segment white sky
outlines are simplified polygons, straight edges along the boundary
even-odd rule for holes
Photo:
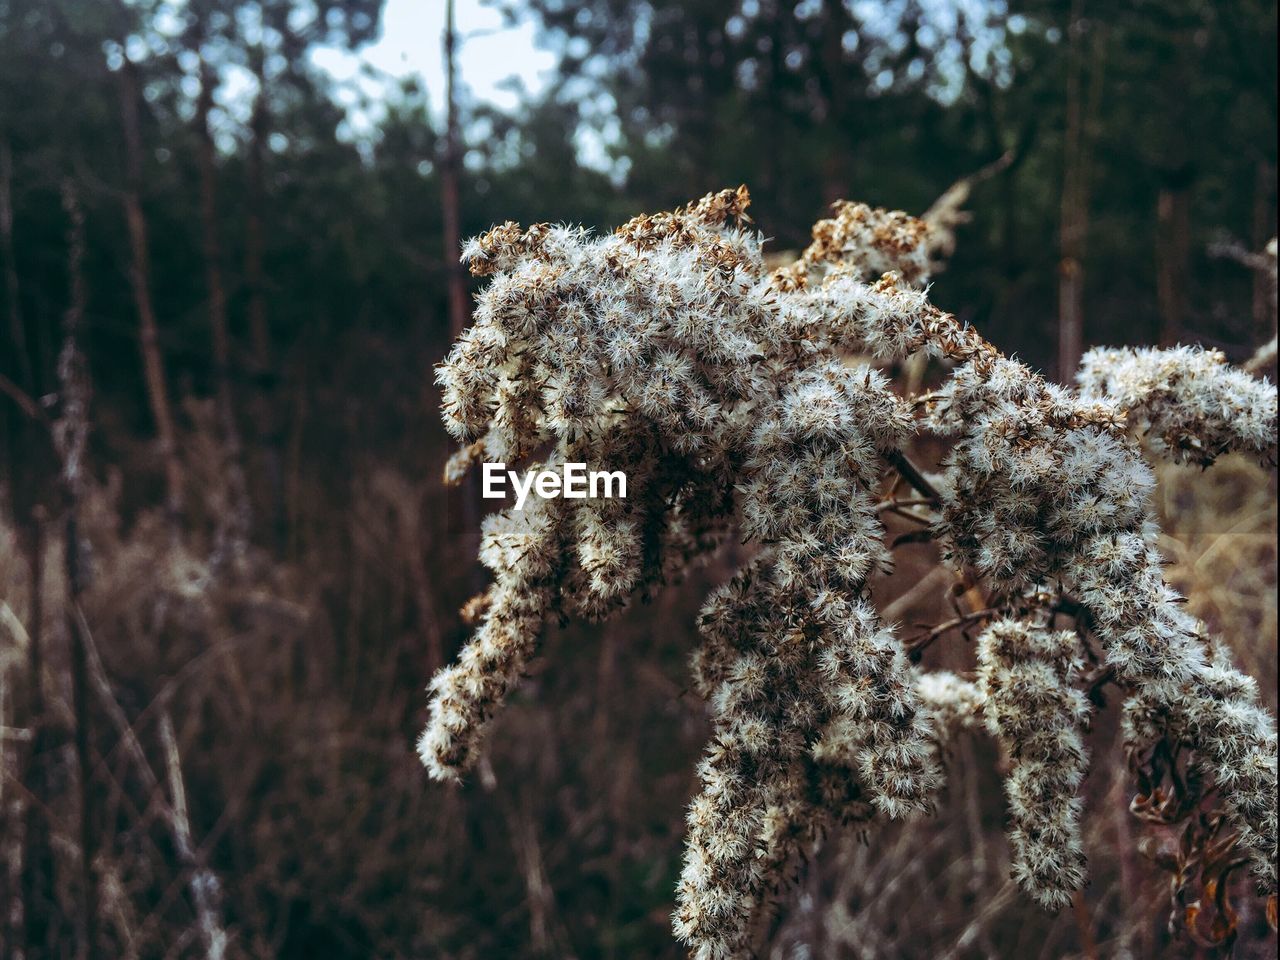
[[[343,99],[351,107],[358,91],[376,102],[379,98],[377,81],[361,78],[362,66],[397,79],[415,75],[423,79],[434,116],[443,117],[445,77],[442,46],[446,0],[386,0],[378,39],[354,53],[328,48],[315,51],[312,59],[341,82],[350,83],[351,90]],[[535,45],[535,26],[530,22],[507,28],[498,12],[476,0],[456,0],[457,64],[459,81],[473,99],[511,110],[519,103],[519,95],[510,85],[517,82],[533,94],[543,88],[557,60],[554,54]]]

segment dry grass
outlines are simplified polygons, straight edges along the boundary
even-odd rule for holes
[[[85,513],[94,571],[82,608],[103,668],[92,711],[103,935],[116,956],[146,958],[206,956],[190,884],[193,869],[206,866],[219,880],[218,916],[230,936],[228,957],[254,957],[679,957],[667,919],[681,850],[682,810],[694,787],[692,768],[707,729],[702,704],[685,690],[696,600],[740,558],[720,557],[698,579],[602,628],[552,629],[544,656],[494,728],[481,774],[461,788],[429,785],[412,748],[428,665],[424,633],[436,629],[447,653],[461,640],[455,610],[467,593],[467,568],[449,550],[448,505],[438,488],[382,463],[357,472],[346,522],[303,540],[297,563],[271,563],[255,553],[242,574],[213,576],[195,548],[175,549],[159,516],[126,514],[113,487],[93,492]],[[953,745],[948,795],[937,818],[880,830],[869,844],[845,835],[820,852],[775,925],[770,958],[1201,957],[1167,932],[1167,876],[1137,851],[1140,842],[1170,843],[1125,812],[1131,788],[1119,762],[1097,764],[1086,785],[1092,882],[1076,910],[1047,916],[1009,884],[997,750],[986,736],[965,735]],[[1208,472],[1164,467],[1159,503],[1171,576],[1252,675],[1265,682],[1276,671],[1276,510],[1274,475],[1229,459]],[[54,867],[55,941],[71,943],[77,887],[77,812],[59,537],[48,531],[45,584],[51,849]],[[26,741],[10,720],[29,692],[24,624],[30,623],[29,569],[13,528],[0,524],[0,704],[5,712],[4,830],[16,830],[14,774]],[[905,624],[936,620],[947,608],[947,583],[916,576],[933,559],[930,544],[902,547],[898,572],[876,589],[891,617]],[[197,861],[185,863],[174,847],[172,757],[165,751],[164,724],[171,723]],[[1274,956],[1275,942],[1255,901],[1243,894],[1239,957]],[[1094,724],[1093,752],[1120,757],[1114,701]],[[969,669],[972,651],[960,637],[930,649],[929,666]]]

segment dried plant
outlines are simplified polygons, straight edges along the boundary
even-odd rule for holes
[[[1274,466],[1276,451],[1277,396],[1274,387],[1242,370],[1230,368],[1223,353],[1191,347],[1169,349],[1095,349],[1084,356],[1077,379],[1083,396],[1106,396],[1118,404],[1134,428],[1142,432],[1151,450],[1176,462],[1192,462],[1208,467],[1224,452],[1241,452]]]
[[[1089,715],[1088,699],[1075,683],[1084,663],[1074,631],[1051,631],[1024,622],[1005,620],[990,625],[980,638],[978,652],[979,676],[987,725],[1011,757],[1011,770],[1006,782],[1011,825],[1009,837],[1014,853],[1014,875],[1022,886],[1045,907],[1056,910],[1069,904],[1072,892],[1084,886],[1086,874],[1080,827],[1081,803],[1076,795],[1088,768],[1082,731]]]
[[[702,787],[692,802],[673,929],[699,959],[748,956],[815,840],[842,824],[906,817],[935,807],[949,731],[985,723],[1009,754],[1008,796],[1015,878],[1046,907],[1062,907],[1085,882],[1077,788],[1084,775],[1088,696],[1113,683],[1129,701],[1131,758],[1166,742],[1186,751],[1197,782],[1212,784],[1230,847],[1249,859],[1262,894],[1275,897],[1276,731],[1251,679],[1234,669],[1163,577],[1150,498],[1153,482],[1137,433],[1157,452],[1206,464],[1231,451],[1275,464],[1276,389],[1199,350],[1091,353],[1076,388],[1051,384],[930,303],[923,288],[937,252],[949,250],[954,211],[934,222],[846,203],[814,228],[814,242],[795,263],[767,272],[743,188],[718,192],[675,212],[638,217],[606,237],[563,226],[505,224],[470,242],[463,256],[474,274],[493,278],[480,296],[474,320],[439,370],[446,427],[464,445],[445,473],[454,481],[477,459],[549,467],[570,461],[628,474],[628,500],[534,500],[486,519],[480,556],[494,574],[474,639],[432,682],[431,716],[418,748],[433,777],[456,780],[479,758],[484,731],[534,654],[544,626],[553,617],[604,618],[676,577],[733,533],[756,545],[754,557],[703,606],[693,685],[709,703],[714,730],[697,772]],[[870,605],[870,578],[893,564],[881,513],[915,519],[980,602],[905,644]],[[976,678],[920,671],[913,659],[956,626],[984,626]],[[868,354],[893,365],[921,354],[954,367],[940,389],[903,399],[881,372],[851,360]],[[913,466],[906,447],[920,431],[951,440],[939,476]],[[915,487],[915,500],[896,499],[901,481]],[[1065,613],[1074,629],[1053,626]]]

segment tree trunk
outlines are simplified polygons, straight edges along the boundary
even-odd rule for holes
[[[201,212],[209,318],[212,336],[216,398],[218,417],[223,434],[224,478],[229,498],[217,520],[216,553],[220,559],[237,562],[245,552],[250,531],[251,515],[242,458],[242,446],[230,382],[230,340],[228,331],[226,301],[221,264],[221,249],[217,223],[215,148],[209,124],[215,81],[212,69],[202,60],[196,123],[200,146],[199,157]]]
[[[466,325],[467,313],[465,278],[460,260],[460,208],[459,185],[460,149],[456,94],[456,40],[454,10],[454,0],[447,0],[444,40],[444,54],[446,70],[446,121],[445,142],[441,168],[444,256],[447,274],[447,286],[450,338],[456,340]]]
[[[76,955],[84,960],[95,960],[99,955],[97,938],[98,894],[95,863],[96,849],[95,799],[88,700],[89,694],[82,628],[78,621],[79,598],[82,591],[78,541],[79,532],[75,508],[68,511],[65,530],[65,551],[68,582],[68,633],[71,639],[71,659],[73,714],[75,728],[74,743],[80,792],[79,828],[82,909],[78,921],[80,945]]]
[[[1084,266],[1089,219],[1091,156],[1101,101],[1103,70],[1104,37],[1102,25],[1096,21],[1087,25],[1093,35],[1092,61],[1089,67],[1089,90],[1084,92],[1085,60],[1083,46],[1086,23],[1083,17],[1083,0],[1073,3],[1068,26],[1069,45],[1067,65],[1066,124],[1064,139],[1064,167],[1060,222],[1058,378],[1062,382],[1069,382],[1077,369],[1084,345]]]
[[[42,411],[32,398],[41,394],[27,341],[15,254],[12,194],[13,163],[9,141],[0,138],[0,245],[6,297],[5,311],[13,377],[17,406],[1,403],[0,418],[0,487],[8,492],[29,577],[28,610],[26,624],[26,691],[4,689],[6,678],[0,677],[0,726],[28,732],[26,742],[16,738],[0,741],[0,775],[6,781],[0,788],[0,827],[3,831],[4,864],[0,878],[0,955],[39,960],[52,957],[57,936],[57,881],[48,811],[50,746],[43,685],[45,654],[43,587],[47,506],[51,493],[50,437]]]
[[[139,319],[140,345],[149,404],[155,424],[166,484],[166,512],[176,536],[184,510],[183,475],[176,447],[176,435],[159,341],[158,327],[151,295],[147,227],[141,204],[142,164],[142,147],[138,111],[139,92],[135,65],[126,58],[123,67],[118,71],[119,91],[126,156],[127,175],[124,202],[131,252],[130,280]]]
[[[245,272],[248,297],[248,320],[256,371],[262,375],[271,368],[270,334],[266,316],[264,275],[262,210],[265,197],[263,152],[268,123],[264,53],[260,49],[252,52],[251,59],[258,86],[250,122],[250,135],[246,167],[247,209],[246,218]]]
[[[97,846],[86,643],[79,605],[84,589],[84,568],[80,552],[79,509],[83,491],[83,462],[88,430],[88,373],[78,343],[85,310],[86,292],[82,266],[85,246],[82,213],[74,186],[67,180],[63,185],[63,206],[69,221],[68,250],[69,303],[64,319],[64,342],[58,365],[61,417],[57,448],[62,461],[62,478],[66,499],[64,558],[67,596],[66,615],[71,648],[72,702],[75,752],[80,793],[80,822],[81,912],[78,918],[79,958],[94,960],[100,955],[98,941],[98,890],[95,862]]]
[[[0,667],[0,749],[0,878],[0,957],[18,956],[21,952],[20,923],[22,905],[20,896],[23,859],[23,799],[17,786],[23,783],[21,775],[21,731],[30,729],[20,700],[12,696],[13,687],[9,665]]]
[[[1059,325],[1058,348],[1058,381],[1066,383],[1071,381],[1078,366],[1083,352],[1083,270],[1079,253],[1068,244],[1067,231],[1063,231],[1062,258],[1059,265]]]
[[[1275,208],[1275,170],[1267,160],[1258,160],[1256,167],[1251,232],[1251,252],[1258,253],[1262,251],[1271,237],[1275,236],[1274,214]],[[1252,291],[1253,345],[1263,344],[1277,335],[1276,296],[1274,274],[1266,270],[1254,269]]]
[[[13,231],[12,180],[13,165],[11,148],[7,138],[0,141],[0,253],[3,257],[3,267],[6,296],[6,315],[11,341],[16,359],[15,370],[19,385],[25,390],[33,394],[39,393],[34,379],[32,358],[27,344],[25,326],[21,311],[19,277],[16,265]]]
[[[38,960],[49,955],[52,913],[56,895],[55,862],[52,856],[47,810],[46,772],[48,739],[43,681],[44,667],[44,609],[43,600],[45,529],[44,510],[38,509],[28,529],[27,543],[28,567],[31,576],[28,631],[28,676],[27,725],[31,732],[30,744],[25,753],[21,780],[27,792],[23,822],[23,846],[21,870],[21,937],[27,960]]]
[[[1186,279],[1189,271],[1190,245],[1190,190],[1188,185],[1180,184],[1160,188],[1157,202],[1157,297],[1160,316],[1160,346],[1169,347],[1178,343],[1185,329],[1187,305]]]
[[[849,165],[857,140],[858,131],[847,115],[853,104],[845,79],[847,70],[841,38],[847,25],[843,9],[843,0],[824,0],[823,9],[824,28],[820,48],[820,69],[818,76],[824,102],[824,119],[829,123],[834,123],[841,135],[841,139],[828,142],[822,161],[823,201],[828,206],[842,199],[848,199],[852,192],[849,180]]]
[[[1068,27],[1069,41],[1063,176],[1060,216],[1059,306],[1058,321],[1058,378],[1061,383],[1069,381],[1077,368],[1082,351],[1083,331],[1083,255],[1087,216],[1080,206],[1082,183],[1083,130],[1081,96],[1081,60],[1078,39],[1081,4],[1078,0],[1073,5]]]
[[[266,300],[263,212],[267,203],[264,154],[270,119],[264,53],[260,47],[250,51],[251,66],[258,84],[251,119],[246,168],[245,275],[248,298],[247,309],[254,388],[252,396],[252,418],[258,432],[267,486],[260,501],[270,505],[271,520],[269,527],[277,550],[283,555],[287,548],[288,532],[283,456],[283,422],[278,414],[273,391],[278,381],[273,375],[273,353]]]
[[[467,295],[464,272],[460,259],[460,198],[459,191],[460,141],[456,91],[456,56],[455,7],[454,0],[447,0],[443,45],[446,73],[446,126],[441,168],[444,261],[446,273],[448,312],[450,340],[457,340],[468,321]],[[460,501],[462,548],[464,555],[473,549],[481,517],[476,477],[468,477],[457,487],[451,490],[449,508]],[[479,591],[483,585],[483,577],[477,564],[470,562],[472,591]],[[449,516],[455,515],[455,510],[448,509]]]

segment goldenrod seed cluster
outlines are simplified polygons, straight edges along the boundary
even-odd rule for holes
[[[1131,702],[1162,707],[1128,711],[1133,736],[1181,736],[1218,789],[1265,888],[1275,884],[1276,729],[1248,679],[1208,652],[1200,625],[1183,613],[1162,577],[1148,499],[1153,480],[1128,427],[1139,424],[1169,452],[1205,462],[1230,449],[1275,460],[1275,389],[1199,351],[1092,353],[1078,390],[1048,383],[929,302],[922,286],[958,215],[950,208],[936,224],[855,204],[840,204],[797,263],[768,274],[741,189],[718,192],[675,212],[638,217],[606,237],[564,226],[503,224],[469,243],[464,257],[474,274],[492,278],[476,302],[475,320],[438,371],[446,426],[464,446],[446,470],[453,481],[477,460],[554,468],[568,461],[628,475],[627,499],[531,500],[485,520],[481,556],[494,575],[476,636],[432,682],[431,718],[419,744],[424,762],[436,778],[457,778],[476,760],[485,726],[521,674],[551,616],[601,619],[674,577],[732,533],[757,545],[753,559],[705,601],[693,663],[695,688],[709,703],[714,731],[701,761],[672,925],[700,960],[751,957],[755,935],[815,839],[839,825],[931,810],[950,735],[984,726],[1006,746],[1014,874],[1032,896],[1054,909],[1086,882],[1076,790],[1085,772],[1084,632],[1047,629],[1049,606],[1070,592]],[[919,671],[869,601],[870,576],[892,566],[878,512],[884,477],[916,430],[921,408],[924,428],[954,439],[937,485],[935,534],[951,562],[977,577],[1000,616],[981,635],[977,677]],[[858,353],[898,361],[919,352],[956,366],[944,387],[913,403],[896,395],[882,374],[847,359]]]
[[[988,730],[999,740],[1010,760],[1010,771],[1005,783],[1010,819],[1009,838],[1013,856],[1015,878],[1028,893],[1050,910],[1069,905],[1072,893],[1084,886],[1086,878],[1085,859],[1080,827],[1082,805],[1078,792],[1088,765],[1082,732],[1089,715],[1089,700],[1075,685],[1083,663],[1078,652],[1079,640],[1073,631],[1051,631],[1022,621],[1006,620],[988,626],[978,641],[978,672]]]
[[[1179,347],[1172,349],[1095,349],[1084,356],[1077,378],[1083,395],[1113,400],[1128,417],[1130,424],[1147,440],[1152,450],[1177,462],[1189,462],[1207,466],[1223,454],[1237,451],[1269,465],[1276,462],[1277,422],[1277,392],[1269,382],[1229,366],[1222,352],[1194,347]]]
[[[1276,890],[1276,723],[1259,705],[1253,681],[1226,663],[1210,663],[1202,625],[1187,614],[1163,576],[1148,499],[1154,481],[1135,441],[1125,432],[1123,410],[1107,397],[1082,398],[1043,379],[1012,360],[983,358],[962,366],[936,398],[930,420],[936,429],[959,434],[942,479],[943,515],[939,530],[953,560],[973,567],[998,591],[1015,598],[1037,593],[1040,584],[1058,584],[1080,599],[1116,678],[1136,695],[1164,706],[1171,726],[1191,750],[1194,766],[1215,782],[1264,892]],[[1165,415],[1189,424],[1190,415],[1173,410]]]
[[[874,280],[889,272],[896,273],[910,284],[920,284],[926,280],[932,266],[931,253],[945,242],[942,231],[932,231],[928,223],[901,212],[874,208],[862,203],[839,201],[834,206],[834,217],[817,221],[813,228],[813,241],[796,262],[774,272],[774,282],[784,288],[795,289],[815,277],[821,278],[835,263],[862,280]]]

